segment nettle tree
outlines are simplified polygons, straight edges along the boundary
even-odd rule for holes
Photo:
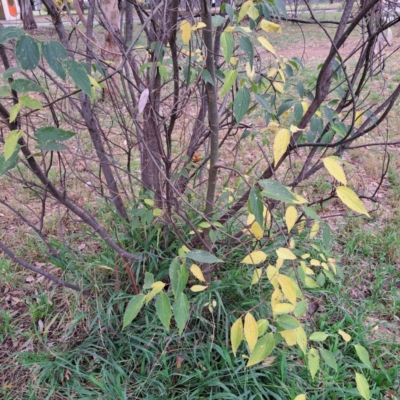
[[[124,314],[124,327],[128,326],[145,304],[155,307],[162,323],[170,330],[172,314],[181,334],[191,313],[187,285],[190,273],[201,282],[188,289],[194,293],[211,289],[222,265],[245,264],[249,278],[242,286],[258,285],[264,294],[259,305],[269,312],[266,318],[257,319],[257,306],[239,318],[232,318],[231,342],[234,355],[246,341],[249,367],[266,359],[280,341],[299,346],[313,377],[319,368],[320,354],[329,367],[337,368],[333,354],[321,346],[310,346],[307,340],[324,341],[328,335],[318,332],[308,337],[300,321],[308,307],[302,289],[322,287],[342,272],[329,251],[330,231],[313,206],[338,198],[355,213],[369,215],[365,204],[348,184],[345,171],[353,168],[343,158],[354,149],[382,146],[385,152],[390,139],[376,128],[385,121],[400,92],[400,85],[373,101],[365,88],[371,81],[385,83],[382,72],[388,57],[395,54],[390,27],[400,21],[377,1],[346,2],[340,21],[319,21],[310,8],[311,19],[291,19],[299,24],[317,24],[331,47],[313,82],[302,82],[302,62],[280,56],[268,38],[281,32],[283,19],[289,21],[282,1],[224,3],[213,9],[209,1],[127,1],[122,13],[116,0],[91,1],[84,27],[75,24],[74,15],[59,8],[52,0],[44,0],[59,40],[38,39],[15,27],[0,29],[0,55],[4,72],[0,89],[1,141],[0,171],[2,186],[13,186],[19,190],[0,197],[3,212],[12,213],[34,232],[45,257],[57,266],[61,245],[76,253],[78,244],[69,238],[68,226],[83,224],[124,262],[135,293]],[[157,255],[134,244],[134,232],[146,225],[158,226],[165,248],[173,248],[169,270],[148,272],[146,262],[157,262]],[[0,240],[0,249],[15,262],[58,283],[76,290],[82,289],[32,265],[31,260],[20,258],[5,235]],[[47,233],[48,207],[55,204],[68,221],[59,221],[59,238]],[[325,173],[329,189],[313,194],[310,178]],[[238,157],[251,145],[256,155],[251,167],[243,170]],[[367,380],[357,372],[357,387],[365,398],[370,397]],[[18,197],[22,191],[32,196],[32,203],[23,204]],[[321,231],[324,245],[318,246],[312,240]],[[381,184],[389,161],[385,156]],[[347,342],[351,338],[344,332],[339,332]],[[84,294],[91,295],[89,281]]]

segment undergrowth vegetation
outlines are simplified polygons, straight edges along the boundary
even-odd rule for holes
[[[59,39],[10,27],[0,29],[0,56],[2,60],[0,186],[1,248],[0,268],[2,303],[0,310],[0,397],[7,399],[316,399],[397,399],[399,390],[400,193],[395,112],[399,107],[398,45],[391,28],[400,18],[387,12],[377,0],[359,4],[348,0],[340,13],[317,19],[310,8],[305,18],[289,17],[281,0],[224,4],[213,12],[208,1],[188,2],[184,12],[177,1],[153,2],[150,8],[138,1],[126,2],[124,12],[113,19],[117,1],[91,2],[85,30],[66,14],[52,0],[43,0]]]

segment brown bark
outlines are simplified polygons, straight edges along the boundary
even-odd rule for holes
[[[18,0],[21,11],[21,18],[23,22],[23,26],[24,30],[30,30],[37,29],[37,25],[35,20],[34,17],[32,7],[30,0]]]

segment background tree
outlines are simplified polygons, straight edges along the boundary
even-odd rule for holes
[[[33,15],[32,5],[30,0],[18,0],[21,12],[21,18],[23,22],[23,28],[26,30],[30,30],[37,29],[37,25]]]

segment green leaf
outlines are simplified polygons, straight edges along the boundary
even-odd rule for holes
[[[0,86],[0,97],[7,97],[11,96],[11,92],[8,86]]]
[[[91,88],[91,84],[86,70],[82,64],[77,62],[73,60],[63,60],[63,64],[67,69],[68,74],[72,79],[77,87],[79,88],[91,98],[92,94]]]
[[[173,306],[173,314],[179,330],[179,334],[181,335],[184,329],[189,317],[189,302],[185,293],[180,293],[176,301]]]
[[[292,330],[297,329],[300,325],[300,324],[297,319],[291,316],[287,315],[283,315],[277,318],[277,324],[283,328],[287,330]]]
[[[5,81],[9,78],[15,73],[22,70],[21,66],[17,65],[19,66],[9,68],[4,72],[3,76],[3,80]]]
[[[162,323],[165,327],[168,332],[170,328],[170,322],[172,313],[171,312],[171,308],[170,301],[168,297],[165,292],[161,292],[157,299],[156,304],[156,309],[157,315]]]
[[[143,290],[147,290],[150,289],[154,282],[154,275],[152,273],[146,272],[144,281]]]
[[[44,127],[40,128],[35,131],[34,135],[40,142],[55,141],[65,141],[71,138],[76,135],[76,133],[71,131],[66,131],[59,128],[48,126],[50,127]]]
[[[307,301],[305,300],[298,302],[293,312],[295,316],[296,317],[300,317],[304,315],[306,313],[307,309]]]
[[[315,332],[310,335],[309,340],[314,341],[320,341],[322,342],[326,340],[326,339],[329,335],[323,332]]]
[[[43,109],[43,107],[40,101],[31,97],[30,96],[25,94],[20,96],[19,101],[21,104],[32,109]]]
[[[336,371],[337,373],[337,364],[334,355],[328,350],[321,348],[320,351],[322,357],[326,364]]]
[[[43,42],[42,47],[42,52],[44,57],[46,61],[49,65],[51,69],[55,72],[57,76],[64,80],[66,79],[66,73],[60,60],[65,60],[68,56],[66,50],[62,44],[56,41],[49,41],[47,42]]]
[[[258,340],[248,361],[246,367],[252,366],[261,362],[271,353],[275,346],[275,339],[273,333],[270,333],[263,336]]]
[[[19,37],[25,33],[23,29],[11,26],[10,27],[2,28],[0,30],[0,44],[7,42],[8,40],[15,39]]]
[[[308,367],[313,380],[316,374],[319,369],[320,359],[318,352],[315,348],[311,348],[308,355],[307,360],[308,358]]]
[[[264,207],[261,194],[257,186],[254,186],[250,191],[249,197],[249,201],[250,211],[254,216],[256,221],[259,225],[261,227],[265,226],[264,225],[264,217],[263,215]]]
[[[5,161],[4,153],[0,153],[0,176],[3,175],[16,166],[19,161],[19,157],[18,154],[20,150],[20,145],[19,147],[18,143],[13,154],[6,160]]]
[[[228,32],[224,32],[221,34],[220,41],[222,49],[222,53],[226,62],[229,63],[233,53],[234,46],[234,42],[232,34]]]
[[[224,83],[221,90],[220,95],[220,96],[224,96],[232,87],[236,79],[238,73],[237,70],[227,70],[225,73]]]
[[[168,73],[166,67],[164,65],[160,64],[158,67],[158,68],[159,73],[161,77],[165,82],[168,78]]]
[[[254,55],[254,50],[253,45],[249,38],[242,36],[240,39],[240,46],[244,52],[245,52],[248,57],[249,62],[250,66],[250,69],[253,69]]]
[[[358,356],[364,365],[365,364],[368,368],[372,369],[372,367],[369,356],[368,352],[363,346],[359,345],[354,345],[355,348]]]
[[[17,59],[23,70],[32,70],[38,66],[40,59],[40,51],[38,42],[30,36],[26,35],[21,35],[18,40],[15,49],[15,54]]]
[[[225,18],[220,15],[214,15],[212,18],[212,24],[214,28],[216,28],[220,26],[224,23],[225,19]]]
[[[254,96],[257,101],[261,106],[261,107],[267,111],[271,114],[273,114],[273,112],[270,105],[264,97],[260,95],[255,93]]]
[[[370,391],[368,382],[364,375],[360,374],[356,372],[356,381],[357,389],[362,397],[366,400],[370,400]]]
[[[264,189],[261,194],[264,196],[275,200],[282,201],[288,203],[295,203],[296,199],[295,197],[287,188],[277,181],[270,179],[266,180],[260,180],[259,183]]]
[[[10,113],[9,122],[11,123],[15,121],[21,109],[21,105],[22,104],[18,103],[11,108]]]
[[[230,4],[226,3],[225,4],[225,9],[230,20],[232,23],[234,16],[234,12],[233,8]]]
[[[285,100],[280,106],[278,110],[277,115],[278,116],[282,115],[282,114],[291,108],[294,102],[294,100]]]
[[[214,86],[214,82],[211,76],[211,75],[207,69],[205,69],[203,70],[201,75],[204,81],[212,85],[213,86]]]
[[[169,274],[171,282],[172,289],[176,300],[180,294],[185,289],[189,274],[185,265],[179,263],[179,258],[175,258],[172,262],[169,269]]]
[[[6,161],[12,157],[16,150],[17,149],[18,141],[21,137],[23,135],[23,131],[19,130],[12,130],[8,135],[5,140],[4,149],[4,160]]]
[[[68,147],[65,145],[64,144],[53,141],[49,141],[47,142],[38,142],[35,146],[35,148],[46,151],[63,151],[68,150]]]
[[[248,110],[250,103],[250,94],[249,90],[245,87],[241,87],[238,91],[234,100],[234,105],[233,107],[234,115],[236,119],[236,124],[238,125],[246,114]]]
[[[217,258],[217,257],[212,254],[209,253],[202,250],[194,250],[187,253],[186,252],[186,257],[192,260],[203,263],[219,263],[224,261]]]
[[[44,88],[37,84],[26,79],[15,79],[10,85],[12,89],[19,93],[37,92],[44,93],[46,90]]]
[[[310,207],[304,206],[302,207],[305,214],[310,218],[315,220],[320,221],[321,219],[314,209]]]
[[[331,230],[328,224],[324,224],[323,228],[322,235],[323,242],[326,248],[329,248],[330,246],[330,242]]]
[[[145,295],[144,294],[140,294],[132,297],[124,313],[123,320],[123,329],[132,322],[135,317],[137,316],[141,309],[144,303],[145,299]]]

